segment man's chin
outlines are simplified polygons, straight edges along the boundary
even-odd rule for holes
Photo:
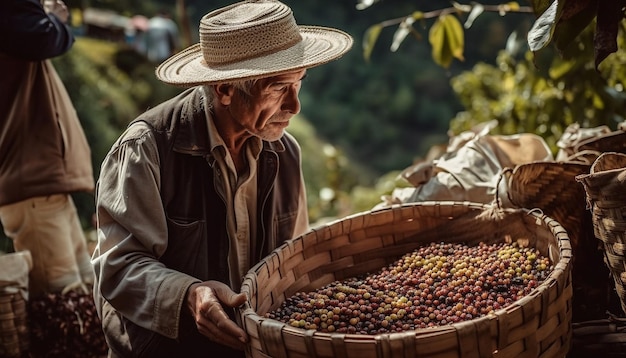
[[[262,133],[258,136],[263,140],[271,142],[279,140],[284,134],[284,129],[279,130],[281,131],[274,131]]]

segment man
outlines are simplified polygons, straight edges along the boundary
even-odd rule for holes
[[[34,263],[29,278],[29,292],[33,296],[73,289],[86,290],[86,285],[93,283],[93,272],[84,234],[70,192],[93,192],[94,186],[90,149],[75,110],[65,89],[49,59],[65,53],[72,47],[74,39],[66,23],[69,11],[62,1],[46,0],[43,7],[38,0],[2,0],[0,4],[0,65],[2,72],[0,83],[0,220],[7,236],[11,238],[16,251],[30,250]]]
[[[96,273],[95,297],[111,356],[182,357],[242,357],[248,335],[233,321],[234,309],[246,301],[245,295],[236,293],[247,270],[284,241],[298,236],[308,230],[307,210],[298,143],[285,130],[290,120],[300,109],[298,94],[307,69],[337,59],[350,49],[353,39],[342,31],[327,28],[298,26],[289,7],[277,1],[262,0],[241,2],[209,12],[200,22],[200,43],[175,54],[157,68],[156,75],[162,82],[191,88],[139,116],[121,136],[103,162],[97,189],[98,244],[92,259]]]

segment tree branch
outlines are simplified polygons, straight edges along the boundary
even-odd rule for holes
[[[421,18],[426,19],[434,18],[443,15],[455,13],[468,13],[472,10],[472,5],[461,5],[458,7],[452,7],[440,9],[422,13]],[[517,10],[513,10],[507,5],[482,5],[485,12],[512,13],[533,13],[532,7],[526,6],[519,7]],[[386,20],[379,23],[382,27],[386,27],[400,24],[412,15]]]

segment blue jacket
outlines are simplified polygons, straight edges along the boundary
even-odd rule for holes
[[[52,58],[65,53],[71,48],[74,42],[74,38],[69,28],[55,16],[46,14],[42,6],[38,0],[1,0],[0,5],[0,30],[2,34],[0,38],[0,52],[11,56],[34,61]]]

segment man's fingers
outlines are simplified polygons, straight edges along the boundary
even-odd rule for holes
[[[218,332],[234,337],[242,343],[247,343],[247,336],[245,332],[233,321],[229,317],[220,306],[216,305],[212,305],[206,312],[206,317],[209,321],[209,327],[214,326]]]
[[[217,282],[213,289],[219,301],[230,307],[234,308],[239,306],[243,304],[247,299],[246,295],[243,293],[238,294],[233,291],[226,285],[220,282]]]
[[[206,336],[213,341],[230,347],[236,349],[241,350],[245,349],[245,342],[238,337],[230,334],[228,331],[221,328],[218,325],[211,323],[201,328],[200,330],[201,333]]]
[[[216,337],[220,337],[221,340],[228,340],[231,347],[234,342],[240,342],[237,344],[245,344],[248,340],[247,334],[228,316],[223,307],[235,307],[244,303],[247,298],[244,294],[237,294],[231,290],[228,286],[220,282],[211,281],[211,284],[199,289],[199,301],[198,306],[200,306],[199,314],[202,315],[200,319],[196,319],[200,327],[203,327],[208,333],[207,337],[219,342]]]

